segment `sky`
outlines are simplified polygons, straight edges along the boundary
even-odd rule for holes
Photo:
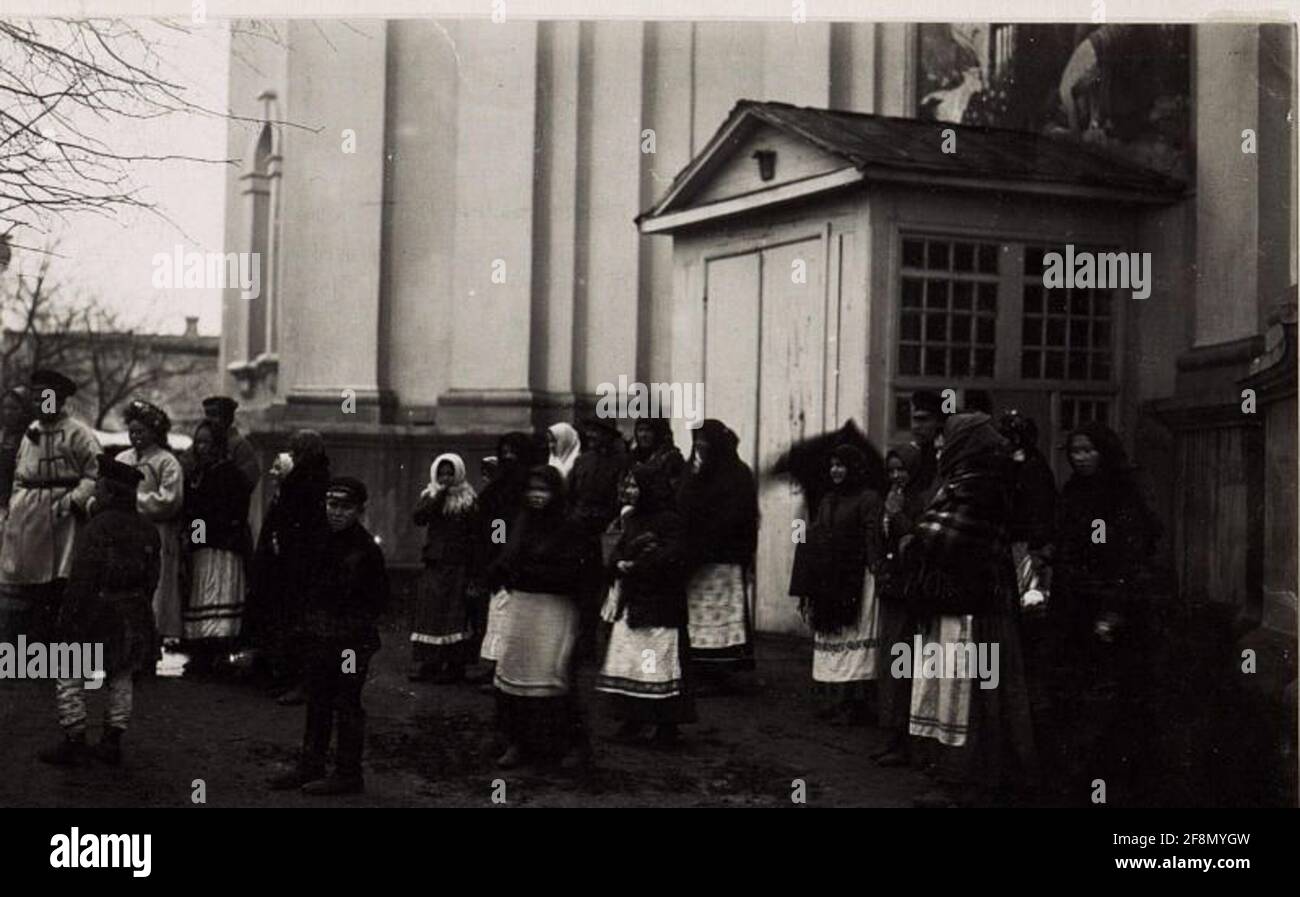
[[[220,162],[136,162],[131,171],[132,183],[166,218],[141,209],[125,209],[110,217],[84,213],[52,226],[49,236],[26,230],[14,233],[14,244],[45,246],[50,239],[57,242],[50,274],[75,295],[92,294],[117,312],[124,323],[149,332],[183,333],[186,316],[198,316],[200,334],[220,334],[220,290],[210,289],[156,290],[152,284],[155,253],[172,254],[177,243],[187,251],[214,252],[223,250],[224,204],[227,166]],[[154,45],[162,62],[161,77],[185,86],[185,96],[202,107],[226,110],[228,37],[223,23],[210,19],[203,25],[190,25],[191,33],[162,29],[145,20],[139,25],[159,37]],[[181,155],[219,160],[225,156],[227,122],[219,117],[179,114],[101,130],[116,152]],[[34,273],[40,262],[39,254],[16,249],[6,279]]]

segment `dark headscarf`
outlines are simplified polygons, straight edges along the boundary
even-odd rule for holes
[[[325,443],[322,435],[318,431],[310,429],[299,429],[291,437],[289,443],[289,450],[294,459],[294,466],[298,467],[305,463],[311,464],[326,457]]]
[[[843,481],[837,488],[841,493],[848,494],[859,491],[866,485],[867,473],[867,459],[865,454],[855,446],[848,444],[841,444],[831,451],[831,458],[837,460],[847,468],[847,473]]]
[[[525,482],[525,491],[535,482],[542,481],[553,495],[551,502],[542,511],[534,511],[525,505],[526,510],[533,514],[549,515],[554,513],[563,515],[566,493],[566,486],[564,476],[554,467],[546,463],[545,465],[535,465],[528,470]]]
[[[710,454],[700,470],[696,471],[689,464],[678,494],[678,506],[687,527],[688,547],[696,562],[751,564],[756,545],[758,520],[757,489],[751,468],[738,456],[738,436],[720,420],[708,419],[696,430],[696,438],[702,437],[710,444]]]
[[[675,446],[674,437],[669,419],[660,417],[650,417],[648,418],[638,418],[635,422],[636,426],[648,425],[656,436],[655,443],[652,449],[644,449],[639,444],[634,446],[633,453],[635,461],[642,462],[657,454]]]
[[[800,440],[778,458],[769,471],[775,475],[788,475],[798,484],[810,509],[816,509],[829,484],[827,474],[831,450],[840,445],[852,445],[861,451],[865,460],[865,486],[882,494],[887,488],[883,457],[854,420],[850,419],[837,430]]]
[[[1101,455],[1098,475],[1126,478],[1130,477],[1133,471],[1122,442],[1117,433],[1103,423],[1094,421],[1083,424],[1070,432],[1066,447],[1077,436],[1087,437]]]
[[[961,464],[977,456],[993,451],[1005,452],[1009,442],[993,427],[990,416],[979,411],[951,415],[945,422],[943,433],[944,441],[938,464],[938,476],[945,480]]]
[[[213,442],[214,449],[211,464],[217,463],[228,458],[228,428],[212,420],[204,419],[197,424],[193,432],[193,438],[196,443],[200,431],[207,430]],[[209,463],[204,461],[195,448],[194,457],[198,465],[205,466]]]
[[[913,482],[922,463],[922,450],[913,443],[905,443],[890,448],[885,456],[886,466],[886,471],[888,475],[888,462],[891,457],[898,457],[902,463],[904,468],[909,472],[912,481],[909,481],[909,490],[916,484]]]

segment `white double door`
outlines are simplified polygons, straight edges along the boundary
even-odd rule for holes
[[[828,243],[820,233],[706,260],[704,362],[705,406],[708,416],[720,419],[738,433],[740,454],[759,477],[760,530],[756,566],[756,624],[762,631],[803,632],[795,600],[786,595],[794,550],[793,522],[811,514],[791,481],[763,476],[780,454],[796,441],[839,424],[825,419],[833,413],[834,374],[837,314],[828,301],[825,260]]]

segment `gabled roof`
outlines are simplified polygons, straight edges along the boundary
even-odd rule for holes
[[[1162,174],[1113,157],[1081,143],[1023,131],[796,106],[784,103],[740,100],[702,151],[679,173],[662,198],[636,219],[646,230],[666,230],[672,227],[644,225],[690,205],[690,200],[738,145],[758,127],[769,126],[802,140],[845,162],[845,169],[826,182],[828,189],[859,181],[902,181],[933,185],[1097,198],[1122,202],[1169,203],[1183,196],[1184,184]],[[943,130],[951,128],[955,132],[957,152],[944,153]],[[786,191],[801,195],[813,192],[814,184],[800,191]]]

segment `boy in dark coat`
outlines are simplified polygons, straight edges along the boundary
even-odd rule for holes
[[[380,646],[377,619],[389,600],[389,586],[383,554],[360,520],[367,498],[366,486],[354,477],[333,478],[326,493],[325,509],[330,531],[318,558],[303,617],[306,664],[307,714],[302,752],[296,768],[272,780],[271,787],[279,791],[299,787],[308,794],[329,795],[361,792],[364,787],[361,764],[365,716],[360,697],[371,659]],[[325,757],[336,718],[338,731],[335,771],[325,777]]]
[[[107,700],[104,735],[96,750],[97,757],[112,766],[121,762],[121,739],[127,727],[132,709],[134,673],[153,666],[158,653],[151,600],[159,578],[161,549],[158,531],[136,511],[136,492],[142,473],[103,454],[98,457],[98,478],[91,504],[93,516],[78,536],[70,575],[56,628],[60,641],[71,643],[102,643],[104,670],[82,670],[86,680],[96,671],[106,676]],[[55,683],[59,720],[66,736],[61,744],[38,755],[43,762],[64,766],[83,765],[90,755],[86,745],[86,711],[83,678],[61,678]]]

